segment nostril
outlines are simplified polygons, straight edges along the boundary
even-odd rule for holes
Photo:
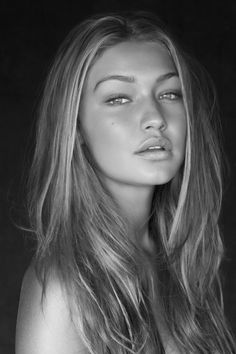
[[[163,122],[160,127],[159,130],[162,131],[166,129],[166,124]]]
[[[157,124],[150,124],[145,126],[145,130],[156,129],[160,130],[161,131],[165,130],[166,126],[166,125],[164,122],[158,126]]]
[[[154,112],[151,112],[149,111],[144,113],[146,114],[142,115],[141,125],[142,129],[150,131],[151,130],[157,130],[161,131],[165,130],[166,126],[166,122],[163,116],[159,114],[159,115]]]

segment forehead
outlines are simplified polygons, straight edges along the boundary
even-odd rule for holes
[[[175,66],[168,50],[163,44],[156,42],[127,41],[118,44],[105,50],[89,70],[88,81],[95,81],[106,75],[113,74],[132,74],[141,73],[148,74],[148,72],[152,73],[155,71],[161,74],[166,72],[175,70]]]

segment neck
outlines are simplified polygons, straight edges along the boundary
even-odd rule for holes
[[[136,186],[123,184],[118,186],[117,184],[109,180],[109,185],[107,182],[106,184],[113,197],[119,206],[122,213],[128,222],[131,237],[137,238],[135,239],[142,244],[146,243],[148,239],[148,227],[151,210],[151,206],[154,188],[154,186]]]

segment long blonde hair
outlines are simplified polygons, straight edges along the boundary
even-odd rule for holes
[[[163,345],[152,311],[148,294],[148,285],[140,265],[140,259],[146,260],[145,253],[127,237],[127,225],[112,197],[101,184],[95,172],[92,157],[83,147],[79,113],[80,103],[84,84],[89,70],[98,57],[108,48],[124,41],[149,41],[161,43],[168,49],[180,77],[187,120],[187,132],[185,160],[175,180],[155,188],[149,225],[151,236],[157,247],[156,266],[160,307],[169,333],[182,353],[233,353],[234,343],[224,317],[221,290],[218,272],[223,252],[218,226],[222,192],[221,173],[221,155],[215,127],[217,116],[211,85],[198,65],[177,45],[157,18],[146,13],[119,14],[95,16],[79,24],[68,36],[60,47],[48,77],[40,109],[37,131],[37,140],[30,178],[29,209],[32,230],[37,237],[36,266],[38,277],[45,288],[50,269],[54,268],[65,287],[72,310],[72,318],[79,333],[90,353],[131,353],[164,352]]]

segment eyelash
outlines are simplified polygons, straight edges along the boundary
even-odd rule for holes
[[[166,92],[160,95],[159,94],[160,99],[165,99],[167,95],[168,96],[170,96],[166,98],[169,99],[167,100],[174,101],[182,98],[182,92],[180,91],[168,91],[170,92]],[[171,95],[172,96],[174,95],[175,96],[174,98],[170,98]]]
[[[107,104],[111,106],[118,105],[123,105],[127,103],[128,102],[123,103],[117,100],[119,100],[126,99],[124,100],[128,101],[132,100],[127,96],[122,94],[119,94],[109,98],[104,102]],[[182,98],[182,94],[181,91],[168,91],[170,92],[166,92],[159,95],[159,99],[161,100],[166,99],[172,101],[174,101]],[[114,102],[115,101],[117,102]]]
[[[106,100],[106,103],[111,106],[116,105],[121,105],[126,103],[117,103],[119,102],[114,103],[114,101],[123,99],[128,100],[130,100],[129,97],[128,97],[124,95],[120,94],[121,95],[118,95],[111,97],[110,98]]]

